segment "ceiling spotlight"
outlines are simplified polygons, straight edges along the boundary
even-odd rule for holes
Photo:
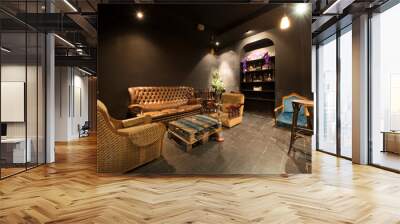
[[[221,45],[220,44],[220,42],[216,41],[215,44],[217,46]]]
[[[206,30],[205,29],[205,25],[203,24],[197,24],[197,30],[202,31]]]
[[[140,20],[144,18],[144,16],[143,12],[139,11],[136,12],[136,17]]]
[[[247,35],[254,33],[254,30],[249,30],[244,33]]]
[[[305,14],[308,8],[308,4],[306,3],[298,3],[297,5],[296,3],[295,10],[296,14],[303,15],[301,14]]]
[[[290,27],[290,22],[289,18],[285,15],[286,16],[283,16],[281,20],[280,27],[282,29],[286,29]]]

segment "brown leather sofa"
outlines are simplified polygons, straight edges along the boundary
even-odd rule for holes
[[[195,98],[194,93],[194,89],[190,87],[181,86],[179,87],[132,87],[127,89],[130,95],[130,104],[128,108],[131,114],[138,116],[150,115],[153,121],[169,121],[196,114],[199,114],[202,106],[200,100]]]

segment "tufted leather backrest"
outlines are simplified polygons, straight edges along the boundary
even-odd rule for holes
[[[175,103],[186,103],[190,99],[194,97],[194,89],[190,87],[181,86],[179,87],[131,87],[127,89],[130,95],[131,104],[154,104]]]

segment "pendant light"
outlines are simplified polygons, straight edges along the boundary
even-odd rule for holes
[[[284,15],[281,20],[280,24],[280,28],[283,30],[284,30],[290,27],[290,21],[287,15],[286,14],[286,5],[285,3],[284,10]]]

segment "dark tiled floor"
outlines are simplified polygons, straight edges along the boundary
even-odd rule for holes
[[[305,173],[305,155],[299,151],[288,156],[287,154],[290,136],[290,132],[288,128],[274,127],[274,122],[271,116],[258,113],[245,112],[243,123],[230,129],[224,129],[223,134],[225,141],[221,143],[211,141],[203,145],[194,146],[190,153],[184,151],[184,147],[178,144],[174,141],[165,137],[163,157],[150,163],[138,168],[131,172],[131,174],[235,174],[271,174],[294,173]],[[310,137],[298,139],[295,145],[296,148],[302,151],[311,151],[311,146]]]

